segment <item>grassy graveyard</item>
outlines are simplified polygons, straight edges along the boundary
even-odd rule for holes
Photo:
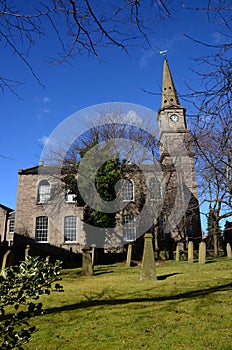
[[[110,350],[136,350],[145,349],[174,350],[178,349],[191,350],[213,349],[224,350],[232,349],[232,321],[231,317],[232,301],[232,261],[226,258],[221,258],[217,260],[210,260],[205,264],[169,261],[164,262],[156,266],[157,281],[140,281],[141,266],[131,267],[126,267],[122,264],[95,267],[95,275],[91,277],[83,277],[78,274],[79,269],[63,270],[63,279],[64,293],[53,293],[49,296],[42,296],[42,302],[46,310],[44,314],[33,319],[32,323],[36,325],[39,331],[32,335],[32,341],[26,345],[24,349],[43,350],[61,350],[79,349]]]

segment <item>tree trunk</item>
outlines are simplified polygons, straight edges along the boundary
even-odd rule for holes
[[[214,233],[213,238],[214,253],[214,257],[215,255],[216,257],[219,256],[218,241],[218,234],[216,233]]]

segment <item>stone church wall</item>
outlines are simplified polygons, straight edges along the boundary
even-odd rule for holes
[[[73,203],[66,202],[65,199],[64,193],[60,192],[58,196],[56,193],[56,177],[48,174],[38,176],[38,174],[34,172],[30,173],[25,172],[25,173],[19,171],[18,182],[17,204],[16,207],[15,232],[18,234],[35,239],[35,235],[36,217],[43,216],[48,216],[48,242],[55,246],[65,248],[74,251],[78,251],[85,243],[85,236],[83,230],[83,225],[81,220],[83,216],[83,208],[77,206]],[[64,216],[77,216],[77,230],[78,244],[64,241]],[[43,179],[48,180],[51,186],[51,200],[47,203],[38,203],[37,199],[38,193],[38,183]]]

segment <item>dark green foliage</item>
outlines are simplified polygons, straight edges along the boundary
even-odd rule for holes
[[[9,267],[3,270],[0,276],[0,310],[2,315],[2,319],[0,323],[0,346],[2,350],[17,349],[23,349],[22,345],[29,341],[32,333],[36,331],[36,326],[30,327],[29,322],[30,318],[42,313],[42,303],[37,301],[42,295],[51,293],[52,289],[52,284],[60,280],[61,262],[56,260],[55,264],[49,264],[49,257],[42,259],[39,257],[35,257],[27,256],[25,261],[20,264],[21,265]],[[56,283],[53,290],[58,291],[63,291],[63,287],[58,283]],[[11,309],[9,314],[9,306],[13,307],[15,311]]]
[[[115,185],[120,178],[121,164],[119,158],[115,157],[110,158],[108,149],[101,146],[100,145],[97,154],[98,157],[97,162],[101,165],[95,173],[96,159],[96,153],[88,154],[88,161],[85,161],[84,170],[83,167],[81,176],[76,176],[78,172],[78,168],[81,160],[85,157],[86,153],[95,147],[97,148],[99,144],[99,139],[98,132],[94,132],[92,136],[92,140],[86,145],[79,146],[75,155],[75,159],[77,159],[76,168],[76,173],[69,172],[64,178],[64,181],[69,192],[75,194],[75,199],[78,206],[84,206],[84,222],[95,227],[107,228],[108,227],[115,227],[115,213],[105,213],[101,209],[97,210],[92,209],[90,206],[86,205],[81,196],[78,187],[79,184],[84,192],[93,194],[95,189],[104,201],[113,201],[116,197]],[[95,188],[91,190],[89,179],[94,173],[94,181],[93,181]],[[108,160],[104,162],[104,159],[110,159]]]
[[[115,185],[120,177],[120,164],[119,159],[114,158],[104,163],[96,173],[95,182],[97,190],[101,197],[105,201],[113,201],[116,197]],[[104,228],[111,227],[115,227],[116,222],[115,221],[115,213],[105,213],[99,210],[94,210],[88,207],[87,207],[84,214],[84,220],[90,224],[96,227],[100,227]]]

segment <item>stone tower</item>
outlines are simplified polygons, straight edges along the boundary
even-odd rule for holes
[[[192,140],[190,131],[187,129],[186,118],[186,109],[180,104],[167,61],[165,57],[164,61],[163,72],[162,95],[162,102],[161,107],[158,112],[158,119],[160,134],[160,148],[161,164],[163,169],[165,193],[163,199],[164,204],[162,215],[162,228],[165,235],[169,234],[174,240],[184,247],[188,240],[196,241],[201,232],[200,218],[198,202],[197,188],[192,147]]]

